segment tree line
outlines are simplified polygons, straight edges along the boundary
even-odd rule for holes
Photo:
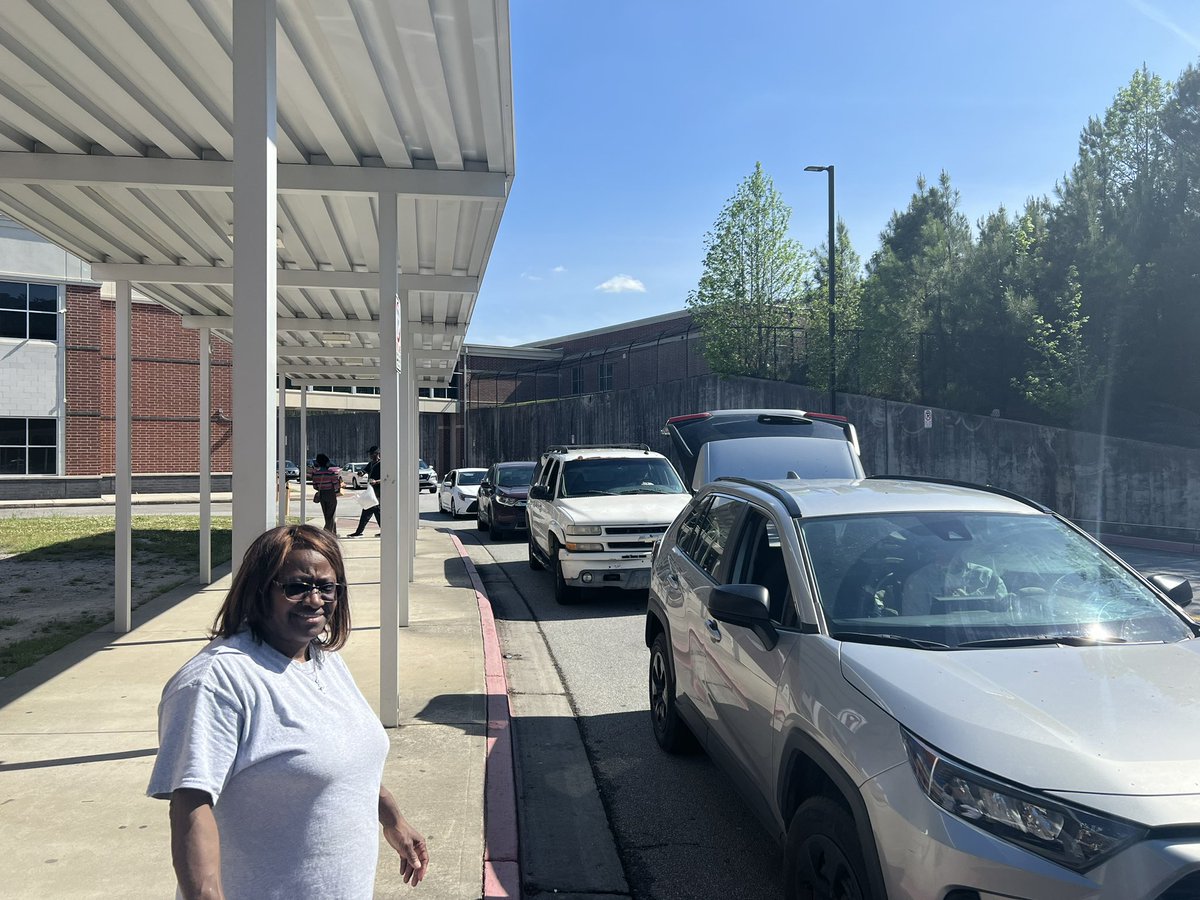
[[[1077,160],[1050,197],[1031,197],[1019,212],[998,208],[972,225],[960,211],[960,195],[944,170],[934,183],[920,177],[906,207],[893,213],[865,266],[840,220],[836,229],[836,389],[986,414],[998,408],[1007,417],[1192,444],[1183,422],[1200,414],[1200,70],[1189,66],[1173,84],[1142,67],[1118,93],[1104,115],[1092,118],[1081,131]],[[755,165],[706,235],[703,274],[687,303],[703,335],[708,363],[719,374],[787,379],[828,390],[831,348],[828,332],[828,246],[807,251],[787,235],[791,212],[760,165]]]

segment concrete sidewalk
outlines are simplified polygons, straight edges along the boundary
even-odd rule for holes
[[[166,804],[144,796],[157,745],[156,709],[162,686],[178,667],[199,650],[230,580],[226,566],[212,585],[186,585],[135,610],[135,630],[120,637],[104,630],[93,634],[0,682],[0,895],[13,898],[170,897],[174,893]],[[427,526],[420,528],[411,603],[411,625],[400,633],[402,724],[388,732],[392,747],[383,776],[409,820],[429,838],[431,857],[429,875],[416,894],[423,900],[483,897],[485,791],[496,795],[496,785],[485,785],[490,746],[508,747],[505,686],[489,606],[449,534]],[[363,693],[374,707],[378,698],[379,602],[378,583],[379,539],[344,540],[354,631],[343,654]],[[393,852],[382,841],[376,897],[407,896]],[[492,828],[515,826],[515,811],[494,810]],[[517,896],[498,888],[493,877],[488,896]],[[489,686],[493,694],[489,737]]]

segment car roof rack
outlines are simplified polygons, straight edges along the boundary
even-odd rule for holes
[[[598,444],[574,444],[552,445],[545,451],[546,453],[563,452],[586,449],[627,449],[645,451],[650,451],[649,445],[643,443],[602,443]]]
[[[1011,499],[1045,513],[1055,512],[1043,504],[1017,493],[990,485],[986,485],[958,480],[939,478],[930,476],[908,475],[870,475],[867,480],[891,480],[935,484],[967,488],[991,493]]]
[[[763,481],[737,476],[722,475],[717,478],[716,482],[731,482],[759,489],[771,495],[782,503],[790,516],[795,518],[803,515],[794,497],[785,490],[776,485]]]

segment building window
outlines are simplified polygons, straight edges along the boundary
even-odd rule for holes
[[[8,338],[57,341],[59,288],[55,285],[0,281],[0,337]]]
[[[57,475],[57,421],[53,418],[30,418],[0,417],[0,475]]]
[[[580,365],[571,370],[571,394],[582,394],[584,389],[583,369]]]
[[[603,362],[599,364],[598,371],[599,391],[609,391],[613,389],[613,364],[609,362]]]

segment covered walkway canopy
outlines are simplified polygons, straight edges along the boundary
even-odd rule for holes
[[[280,515],[275,503],[282,375],[298,383],[367,383],[380,385],[384,507],[404,514],[384,516],[381,586],[387,598],[381,634],[381,716],[390,725],[399,715],[395,628],[407,623],[407,596],[416,518],[416,388],[450,381],[515,172],[507,0],[8,0],[0,6],[0,210],[92,264],[93,277],[117,284],[117,629],[130,626],[130,285],[201,330],[200,425],[203,569],[207,563],[209,411],[207,377],[209,334],[234,342],[233,419],[234,560]]]

